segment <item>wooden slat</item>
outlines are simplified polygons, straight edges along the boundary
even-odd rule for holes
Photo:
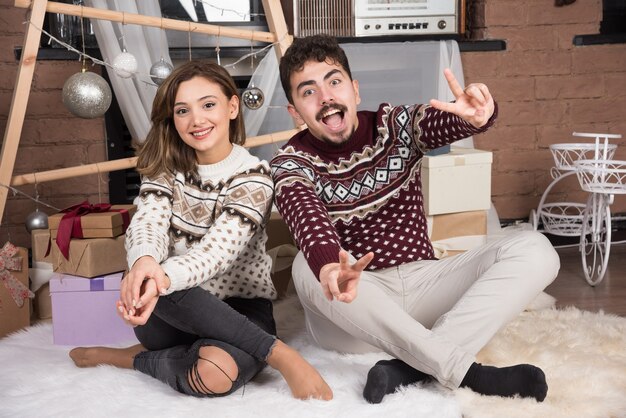
[[[264,10],[270,31],[275,35],[279,44],[274,47],[279,61],[286,51],[292,42],[292,37],[288,34],[288,30],[280,0],[262,0]]]
[[[0,162],[0,184],[8,185],[12,175],[27,107],[28,99],[30,93],[41,35],[40,31],[29,25],[26,34],[24,47],[20,62],[3,141]],[[30,21],[39,27],[43,26],[47,0],[35,0],[30,13]],[[0,187],[0,223],[3,216],[9,190],[5,187]]]
[[[127,169],[136,167],[137,157],[128,158],[108,161],[97,163],[52,170],[25,174],[14,176],[11,181],[11,186],[17,186],[59,180],[63,179]],[[289,139],[299,131],[299,129],[294,129],[253,137],[247,138],[244,146],[248,148],[280,142]]]

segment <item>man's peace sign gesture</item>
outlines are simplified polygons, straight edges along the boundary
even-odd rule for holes
[[[479,128],[485,125],[494,112],[494,101],[486,85],[479,83],[471,83],[463,90],[450,69],[445,69],[444,74],[450,88],[456,99],[453,103],[444,102],[434,99],[430,100],[430,105],[437,109],[455,114],[476,127]]]

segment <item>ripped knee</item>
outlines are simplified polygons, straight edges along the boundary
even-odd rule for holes
[[[232,388],[234,383],[238,376],[238,367],[232,356],[222,349],[214,346],[204,346],[199,349],[198,359],[191,369],[188,374],[188,382],[193,391],[198,394],[211,395],[222,395],[228,393]]]

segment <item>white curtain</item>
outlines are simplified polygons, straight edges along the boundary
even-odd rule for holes
[[[347,43],[341,45],[349,60],[353,78],[359,81],[360,93],[362,100],[359,110],[376,110],[381,102],[389,102],[396,105],[405,104],[426,103],[433,97],[447,102],[454,99],[443,74],[443,69],[448,67],[452,70],[460,84],[464,87],[464,80],[459,48],[457,42],[453,40],[440,41],[397,42],[389,43]],[[253,75],[250,83],[259,88],[265,93],[266,104],[258,110],[244,109],[247,136],[255,136],[294,128],[293,122],[286,109],[287,102],[279,79],[277,58],[271,50],[262,60]],[[252,148],[251,152],[263,159],[270,160],[282,143]],[[456,143],[460,146],[473,147],[472,137]]]
[[[165,31],[158,28],[118,23],[104,20],[92,19],[92,23],[103,59],[106,63],[112,63],[116,56],[123,52],[124,47],[137,59],[138,65],[137,74],[129,78],[123,78],[117,75],[112,68],[107,67],[109,78],[117,100],[126,123],[133,138],[140,142],[145,139],[150,128],[150,115],[153,101],[157,87],[152,81],[149,76],[151,65],[163,58],[171,64]],[[160,6],[158,0],[85,0],[85,5],[96,8],[143,15],[161,17]]]

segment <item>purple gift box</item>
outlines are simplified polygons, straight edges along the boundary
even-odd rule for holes
[[[119,290],[123,272],[88,278],[56,273],[50,278],[50,291],[52,304],[53,338],[54,344],[63,345],[98,345],[122,343],[138,343],[132,327],[126,324],[116,313],[116,302],[119,298]]]

